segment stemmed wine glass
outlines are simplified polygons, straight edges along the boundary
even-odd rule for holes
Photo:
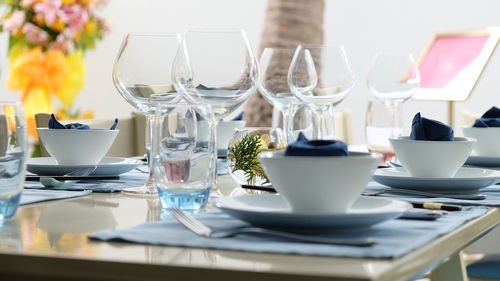
[[[256,89],[258,74],[257,63],[244,31],[240,30],[202,30],[200,31],[189,31],[185,34],[184,39],[175,59],[172,72],[174,82],[180,94],[186,99],[189,104],[205,104],[211,106],[215,119],[213,129],[216,130],[217,124],[240,107],[251,93]],[[211,196],[220,196],[221,194],[216,185],[212,191]]]
[[[410,98],[419,87],[420,79],[418,68],[412,55],[410,54],[387,53],[376,55],[367,77],[367,83],[368,87],[375,97],[383,102],[389,111],[391,118],[391,124],[392,132],[390,137],[396,137],[400,134],[399,125],[398,114],[401,104]]]
[[[124,192],[140,195],[156,195],[157,191],[154,182],[152,163],[152,145],[154,126],[155,113],[159,104],[174,104],[182,98],[178,94],[173,84],[171,71],[174,58],[181,42],[181,38],[179,34],[145,34],[137,33],[126,35],[119,50],[114,66],[112,75],[115,86],[122,97],[136,109],[145,115],[147,120],[146,133],[146,147],[149,169],[149,176],[147,181],[144,186],[124,189]]]
[[[328,132],[327,128],[328,116],[331,116],[332,108],[345,99],[348,93],[354,85],[354,81],[351,69],[343,46],[309,46],[305,47],[299,45],[296,50],[288,73],[288,84],[291,91],[295,96],[311,110],[316,120],[315,128],[317,134],[312,138],[319,139],[329,139],[334,137],[333,132]]]
[[[293,128],[293,119],[294,115],[301,103],[290,91],[288,86],[287,79],[289,68],[295,52],[295,49],[285,48],[265,48],[261,56],[259,63],[259,82],[258,86],[265,99],[275,107],[281,113],[282,119],[282,128],[286,135],[288,144],[292,142],[294,138],[292,132]]]

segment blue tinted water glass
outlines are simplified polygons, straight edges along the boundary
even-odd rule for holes
[[[206,110],[198,112],[196,107],[190,107],[186,105],[176,105],[167,110],[162,110],[162,116],[157,119],[154,148],[155,155],[153,164],[156,183],[163,209],[174,207],[186,210],[196,210],[204,207],[208,200],[211,188],[215,185],[217,156],[215,142],[214,130],[208,129],[203,127],[214,125],[213,115],[208,115]],[[207,119],[212,116],[211,122],[207,122]]]
[[[0,102],[0,220],[12,217],[16,212],[20,199],[25,179],[26,163],[26,147],[24,115],[21,107],[18,103]]]

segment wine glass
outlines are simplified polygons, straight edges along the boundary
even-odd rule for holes
[[[259,63],[259,80],[258,87],[264,98],[270,103],[281,113],[282,121],[282,130],[286,134],[288,143],[293,141],[292,128],[293,117],[301,102],[290,92],[287,81],[288,72],[295,50],[296,49],[282,48],[265,48],[261,56]]]
[[[418,69],[412,54],[386,53],[384,54],[377,54],[369,71],[367,79],[367,83],[368,87],[375,97],[383,102],[389,111],[391,118],[391,124],[392,132],[390,136],[391,138],[399,136],[400,131],[397,130],[398,126],[398,118],[397,113],[402,103],[411,98],[420,85],[420,77]]]
[[[354,81],[351,69],[345,52],[343,46],[308,46],[304,47],[299,45],[296,50],[288,73],[288,84],[291,91],[295,96],[311,110],[316,121],[315,127],[317,134],[312,138],[319,139],[329,139],[334,137],[332,130],[327,130],[328,126],[328,118],[331,117],[332,108],[345,99],[348,93],[354,85]]]
[[[147,120],[146,131],[146,147],[149,169],[149,176],[145,186],[124,189],[124,192],[139,195],[156,195],[157,191],[155,186],[152,165],[152,141],[154,128],[154,118],[158,104],[173,104],[181,99],[176,90],[173,84],[171,70],[174,58],[181,42],[181,38],[179,34],[147,34],[138,33],[126,35],[119,50],[114,66],[112,75],[115,86],[122,97],[136,109],[145,115]]]
[[[184,39],[174,61],[172,73],[176,87],[181,95],[186,99],[189,104],[204,104],[210,106],[214,115],[215,123],[212,129],[216,130],[217,124],[240,107],[251,93],[256,89],[258,74],[257,63],[249,44],[245,33],[241,30],[225,30],[205,31],[189,31],[185,34]],[[216,184],[210,196],[217,197],[222,195]]]
[[[383,157],[380,164],[385,164],[387,162],[395,161],[396,156],[389,140],[393,134],[399,135],[402,131],[403,126],[401,116],[401,108],[397,109],[396,114],[396,124],[392,119],[391,113],[385,105],[379,100],[369,101],[366,114],[365,134],[369,152],[376,152],[382,154]]]

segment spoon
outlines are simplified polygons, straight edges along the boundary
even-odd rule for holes
[[[52,177],[41,176],[40,179],[40,183],[45,187],[60,188],[62,189],[71,188],[76,181],[74,180],[60,181]],[[62,176],[87,176],[93,173],[97,168],[96,164],[95,166],[92,166],[79,169],[76,170],[71,172],[64,175]]]
[[[418,195],[428,197],[440,197],[456,199],[467,200],[483,200],[487,197],[481,194],[446,194],[430,192],[411,190],[393,188],[383,189],[384,190],[370,192],[370,191],[365,192],[361,195],[370,196],[376,196],[381,195],[385,193],[401,193],[405,194]]]

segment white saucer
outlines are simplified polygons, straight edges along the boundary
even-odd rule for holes
[[[465,167],[461,167],[457,173],[453,178],[423,178],[410,176],[404,167],[394,167],[392,168],[387,168],[377,169],[373,177],[376,182],[391,187],[402,189],[442,193],[460,193],[464,194],[469,193],[477,193],[479,189],[500,182],[500,171],[480,168]]]
[[[367,197],[361,196],[354,204],[348,213],[342,214],[306,214],[292,213],[289,206],[281,196],[271,194],[269,195],[256,195],[229,197],[219,198],[215,204],[219,209],[232,216],[250,223],[254,225],[272,228],[285,228],[289,229],[294,228],[302,231],[307,230],[344,229],[361,228],[365,228],[378,223],[399,217],[411,207],[409,203],[388,198],[378,197]]]
[[[78,169],[93,166],[91,165],[58,165],[53,157],[37,157],[35,158],[29,158],[27,162],[27,170],[32,173],[43,176],[61,176]],[[122,174],[142,165],[142,161],[127,158],[115,157],[104,157],[98,165],[96,170],[91,174],[95,176],[114,176]]]
[[[484,167],[500,167],[500,157],[479,156],[476,155],[472,155],[466,160],[465,164],[468,165]]]

